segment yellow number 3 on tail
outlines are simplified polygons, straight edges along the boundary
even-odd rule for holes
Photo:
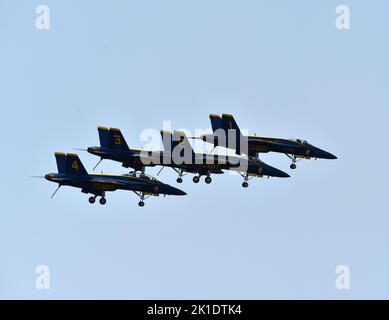
[[[74,160],[72,164],[72,168],[76,170],[77,172],[78,170],[79,169],[77,160]]]
[[[121,140],[120,135],[113,135],[114,139],[114,144],[119,145],[121,144]]]

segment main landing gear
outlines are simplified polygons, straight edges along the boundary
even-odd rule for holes
[[[99,202],[101,205],[105,205],[107,201],[105,197],[105,193],[104,192],[99,201]],[[95,195],[93,196],[92,196],[88,199],[90,204],[94,204],[96,200],[97,196]]]
[[[199,183],[201,175],[197,175],[193,177],[193,182],[195,183]],[[206,184],[210,184],[212,181],[212,177],[211,179],[210,175],[207,175],[207,176],[204,181],[205,181]]]

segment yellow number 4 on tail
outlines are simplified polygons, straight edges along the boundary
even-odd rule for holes
[[[76,170],[77,172],[78,170],[79,169],[77,160],[74,160],[72,164],[72,168]]]

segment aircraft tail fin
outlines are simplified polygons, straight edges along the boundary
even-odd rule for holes
[[[126,151],[130,149],[129,148],[124,137],[121,132],[120,129],[114,128],[110,128],[109,133],[109,146],[111,149],[124,150]]]
[[[165,152],[170,153],[174,158],[178,157],[182,158],[187,157],[192,159],[195,154],[193,149],[187,137],[184,132],[178,131],[174,131],[173,134],[169,131],[161,130],[161,135],[164,147]]]
[[[97,126],[98,130],[100,143],[100,147],[105,148],[119,150],[129,150],[129,148],[123,135],[120,130],[121,129],[113,128],[109,128],[101,126]]]
[[[214,114],[210,114],[209,116],[211,123],[213,133],[214,132],[218,130],[222,129],[222,118],[218,115]]]
[[[229,114],[223,114],[222,117],[222,125],[225,130],[236,130],[236,134],[241,135],[241,132],[233,116]]]
[[[229,114],[222,114],[222,126],[227,136],[228,146],[228,148],[235,149],[235,150],[237,154],[241,154],[242,150],[241,149],[241,144],[244,140],[244,138],[241,132],[239,127],[236,122],[233,116]],[[234,140],[236,141],[232,141],[232,137]]]
[[[98,130],[100,143],[100,147],[105,148],[109,148],[109,139],[110,137],[109,128],[101,126],[98,126],[97,128]]]
[[[180,146],[183,148],[185,148],[188,152],[190,151],[193,156],[194,152],[194,151],[184,131],[174,131],[173,134],[173,147]]]
[[[59,173],[70,175],[88,175],[88,174],[77,154],[67,153],[68,154],[57,152],[55,154],[57,164],[58,172]]]
[[[172,146],[173,140],[173,136],[171,132],[169,131],[164,130],[160,130],[160,132],[162,140],[164,151],[169,152],[171,152],[173,149],[173,144]]]

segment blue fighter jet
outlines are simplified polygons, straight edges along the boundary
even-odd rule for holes
[[[144,205],[145,197],[164,195],[187,195],[184,191],[163,183],[152,177],[141,173],[119,175],[107,174],[88,174],[80,160],[78,155],[69,153],[68,154],[56,152],[55,155],[58,169],[58,173],[50,173],[45,175],[45,179],[52,182],[58,183],[58,187],[55,191],[52,196],[53,197],[61,186],[68,186],[80,188],[82,193],[93,194],[89,199],[90,204],[95,203],[96,197],[99,196],[101,197],[99,201],[102,206],[107,202],[105,196],[107,191],[124,190],[132,191],[139,196],[140,200],[138,204],[142,208]]]
[[[142,149],[129,148],[120,130],[116,128],[110,128],[98,126],[100,142],[100,146],[86,148],[88,152],[100,157],[100,160],[96,166],[104,159],[109,159],[122,163],[122,167],[130,167],[138,171],[144,172],[146,167],[150,167],[158,165],[162,167],[160,171],[165,167],[169,167],[178,173],[177,183],[183,183],[182,177],[188,173],[194,173],[193,182],[198,183],[201,176],[205,176],[205,182],[208,184],[212,182],[211,174],[224,174],[223,170],[233,170],[241,174],[244,179],[242,186],[247,188],[249,178],[268,176],[284,178],[289,177],[288,174],[263,162],[245,158],[207,153],[198,153],[193,150],[184,132],[175,131],[172,133],[168,131],[161,130],[161,136],[164,147],[164,151],[153,151]]]
[[[290,168],[296,170],[296,162],[300,159],[338,159],[335,155],[316,147],[302,139],[288,139],[268,137],[253,135],[243,136],[233,116],[229,114],[222,114],[222,116],[215,114],[209,114],[210,118],[213,134],[206,134],[197,138],[217,146],[222,146],[234,150],[238,154],[246,153],[251,159],[259,159],[258,154],[263,153],[272,152],[283,153],[289,157],[292,161]]]

